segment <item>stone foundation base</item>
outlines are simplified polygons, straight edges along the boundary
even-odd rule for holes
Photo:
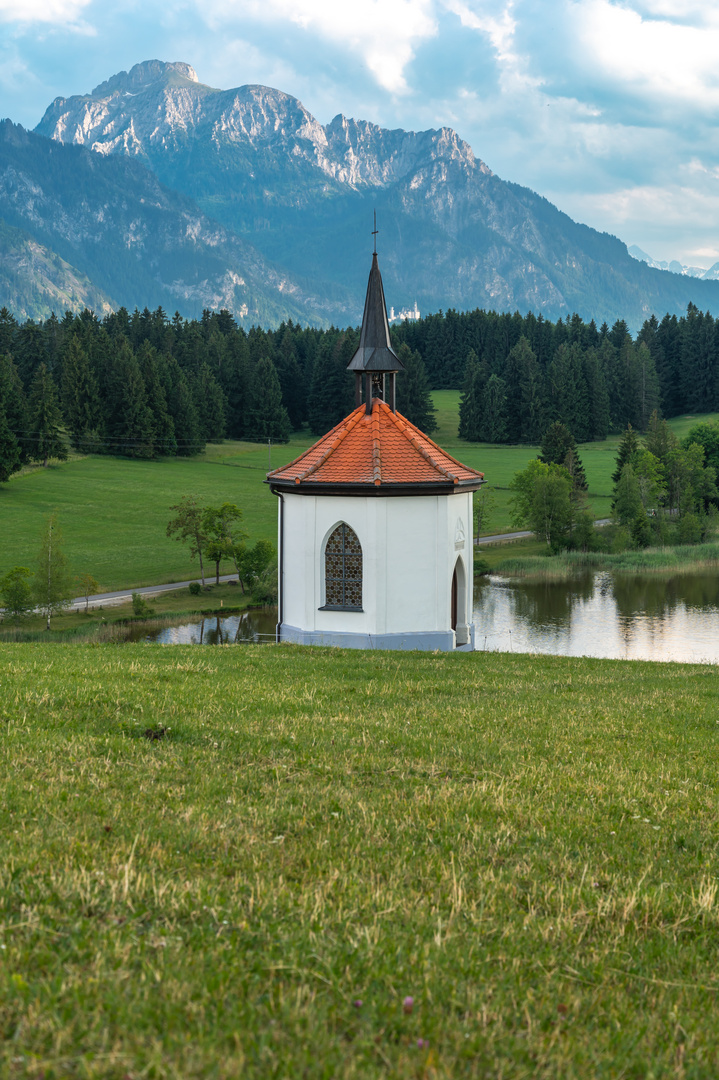
[[[473,624],[467,628],[468,641],[460,645],[456,645],[456,634],[452,631],[434,631],[397,633],[374,635],[357,633],[322,631],[305,631],[287,624],[281,624],[280,641],[304,645],[315,645],[362,649],[444,651],[456,651],[469,652],[474,651],[475,635],[475,628]]]

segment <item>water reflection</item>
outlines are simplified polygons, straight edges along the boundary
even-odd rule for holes
[[[474,620],[477,626],[477,649],[482,649],[639,659],[719,662],[719,576],[715,574],[680,575],[673,577],[618,575],[600,573],[565,583],[531,583],[495,577],[479,579],[475,591]]]
[[[199,616],[195,619],[181,625],[161,628],[148,633],[142,627],[138,627],[130,640],[166,644],[193,644],[214,645],[274,642],[277,614],[275,609],[263,609],[230,616]]]

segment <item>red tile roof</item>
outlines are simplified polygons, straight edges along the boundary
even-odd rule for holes
[[[375,398],[370,415],[362,404],[333,429],[291,463],[268,473],[267,481],[288,484],[368,485],[376,488],[386,485],[436,484],[443,486],[482,482],[484,474],[463,465],[447,453],[399,413],[393,413],[384,401]]]

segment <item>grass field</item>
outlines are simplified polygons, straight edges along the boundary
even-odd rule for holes
[[[194,459],[142,462],[100,457],[76,457],[66,463],[28,469],[0,487],[0,577],[13,565],[33,565],[43,523],[49,512],[56,511],[64,534],[65,548],[74,573],[91,573],[106,591],[195,577],[198,569],[182,546],[164,536],[170,506],[190,492],[210,502],[233,501],[242,507],[251,543],[262,537],[276,542],[277,501],[263,482],[268,466],[268,448],[262,445],[232,442],[218,445],[208,444],[206,453]],[[511,528],[508,485],[513,475],[537,454],[537,448],[492,446],[462,442],[457,437],[459,391],[438,391],[434,393],[440,427],[434,439],[467,464],[482,471],[496,491],[496,511],[487,531],[500,533]],[[608,516],[617,437],[599,443],[585,444],[580,449],[588,479],[591,505],[596,517]],[[272,467],[277,467],[301,453],[314,439],[305,432],[294,435],[289,445],[272,446]],[[682,433],[694,420],[680,417],[671,425]]]
[[[494,654],[420,656],[284,647],[215,648],[0,646],[3,719],[0,762],[0,1072],[3,1077],[170,1080],[200,1078],[540,1077],[715,1078],[717,1074],[719,753],[716,668]],[[143,733],[165,727],[164,738],[149,740]]]

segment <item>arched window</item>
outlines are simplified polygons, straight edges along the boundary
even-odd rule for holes
[[[342,523],[330,534],[325,547],[325,609],[344,610],[362,610],[362,549],[356,533],[346,523]]]

